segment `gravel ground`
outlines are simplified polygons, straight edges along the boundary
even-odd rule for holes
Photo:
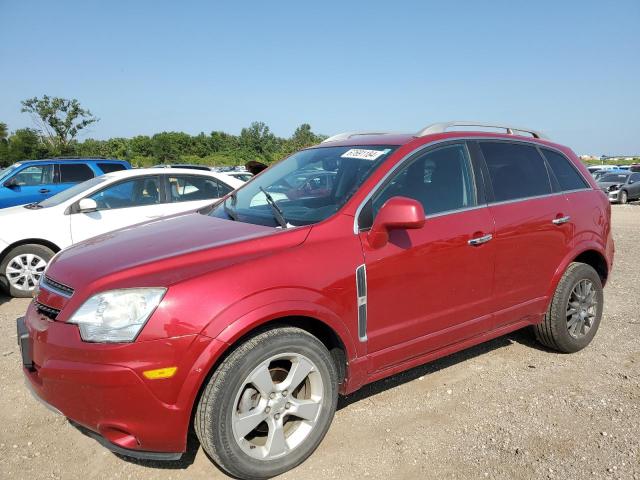
[[[568,479],[599,478],[640,479],[640,315],[637,308],[640,291],[639,253],[640,203],[613,207],[614,232],[617,250],[616,265],[605,292],[605,312],[601,327],[591,346],[575,355],[560,355],[539,347],[527,329],[376,383],[340,401],[340,408],[325,441],[308,461],[282,478],[434,478]],[[195,442],[182,461],[173,463],[135,462],[116,456],[82,434],[34,400],[23,385],[15,334],[15,318],[25,312],[27,300],[0,298],[0,479],[98,479],[109,478],[160,479],[224,478]]]

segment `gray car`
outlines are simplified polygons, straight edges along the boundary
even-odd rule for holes
[[[604,175],[597,180],[597,184],[607,195],[610,201],[625,204],[627,201],[640,199],[640,172],[617,172],[615,173],[609,173]]]

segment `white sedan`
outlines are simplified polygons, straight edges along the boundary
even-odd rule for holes
[[[0,286],[13,297],[30,297],[38,284],[48,262],[56,252],[80,241],[114,230],[161,217],[201,208],[241,186],[244,182],[221,173],[188,169],[135,169],[110,173],[81,183],[38,203],[0,210]]]

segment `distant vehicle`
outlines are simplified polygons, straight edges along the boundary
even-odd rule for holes
[[[132,168],[128,162],[114,159],[90,158],[53,158],[40,160],[26,160],[15,163],[7,168],[0,171],[0,209],[20,205],[42,201],[81,182],[104,174]]]
[[[626,204],[630,200],[635,200],[640,199],[640,172],[618,171],[606,174],[600,177],[597,181],[598,186],[606,193],[610,201],[622,204]]]
[[[48,262],[56,252],[78,242],[103,233],[165,216],[197,209],[207,205],[242,185],[241,181],[223,174],[182,169],[159,171],[155,169],[137,169],[111,173],[85,181],[41,202],[0,210],[0,285],[13,297],[30,297],[40,279]]]
[[[633,164],[629,166],[629,170],[632,172],[640,172],[640,164]]]

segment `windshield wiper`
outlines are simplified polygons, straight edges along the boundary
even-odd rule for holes
[[[265,196],[268,204],[271,208],[273,212],[274,217],[281,227],[286,229],[288,226],[287,222],[284,216],[282,211],[270,194],[261,186],[259,188]]]

